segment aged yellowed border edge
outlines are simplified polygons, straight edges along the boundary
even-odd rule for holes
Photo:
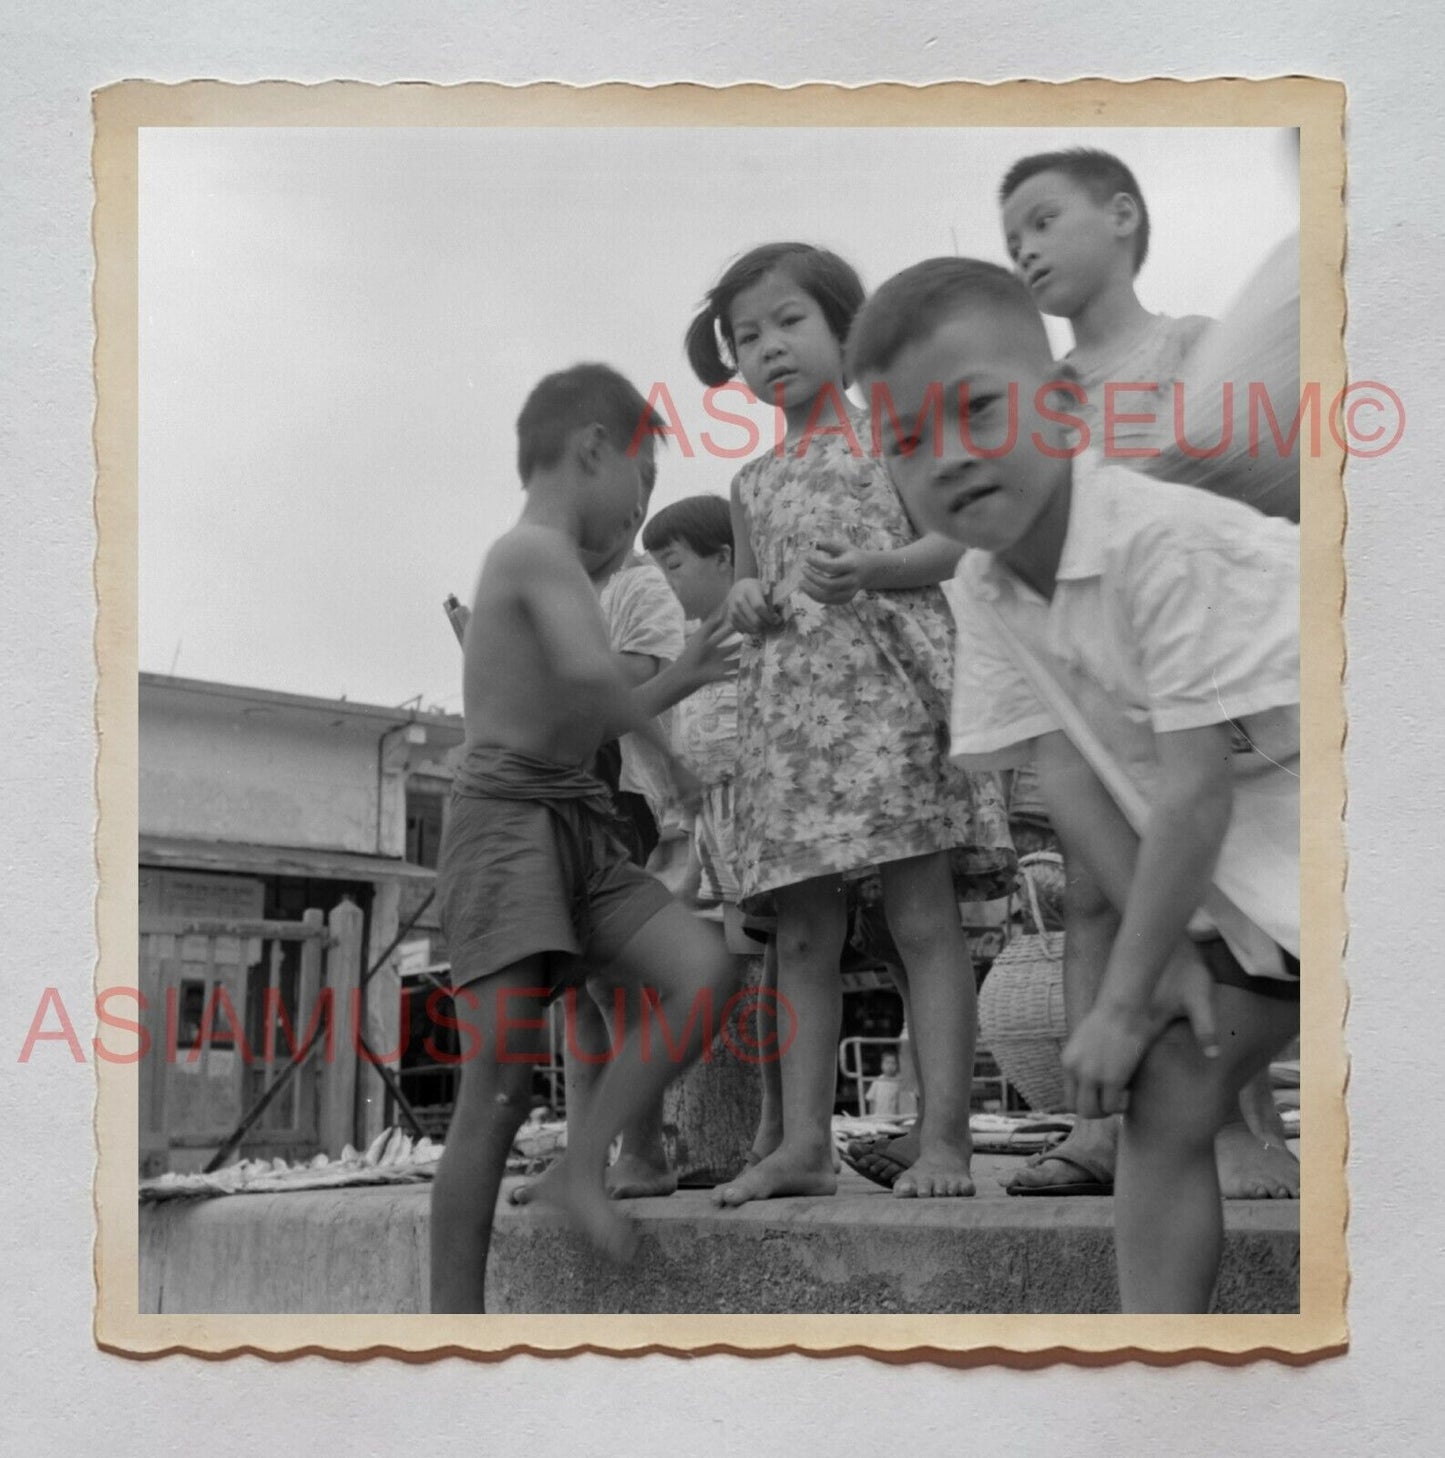
[[[325,83],[321,85],[123,82],[94,96],[97,525],[98,935],[97,989],[135,985],[138,932],[137,813],[137,131],[144,126],[1122,126],[1298,126],[1301,134],[1302,380],[1318,381],[1326,404],[1344,387],[1344,87],[1337,82],[1288,77],[1249,79],[969,83],[859,87],[534,86]],[[1304,966],[1302,1116],[1310,1132],[1303,1148],[1299,1314],[1191,1317],[1076,1316],[143,1316],[138,1313],[137,1081],[135,1065],[97,1061],[96,1340],[107,1350],[140,1356],[327,1353],[340,1357],[606,1353],[865,1354],[884,1361],[929,1360],[947,1364],[1210,1360],[1232,1364],[1265,1356],[1292,1363],[1344,1350],[1348,1283],[1343,949],[1345,944],[1343,459],[1324,432],[1324,453],[1304,460],[1302,541]]]

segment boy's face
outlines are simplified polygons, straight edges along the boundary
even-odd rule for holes
[[[884,371],[866,373],[862,382],[879,423],[884,463],[905,506],[921,529],[937,531],[969,546],[1001,553],[1021,541],[1070,470],[1062,426],[1038,414],[1055,374],[1044,339],[1006,311],[980,305],[946,316],[931,336],[906,346]],[[1048,456],[1033,439],[1035,433],[1059,457]],[[887,401],[900,422],[895,430]]]
[[[881,1068],[883,1076],[892,1077],[897,1075],[899,1066],[897,1056],[891,1053],[886,1053],[882,1055]]]
[[[602,561],[629,546],[645,514],[655,480],[654,444],[651,436],[645,436],[634,451],[605,440],[598,451],[595,477],[589,484],[586,499],[586,526],[583,543],[584,563]]]
[[[730,551],[724,550],[710,556],[701,556],[685,542],[677,541],[665,545],[652,554],[656,564],[666,577],[687,618],[704,619],[722,603],[732,585],[732,565]]]
[[[1041,313],[1073,319],[1111,278],[1124,262],[1132,273],[1132,214],[1121,213],[1114,203],[1097,203],[1087,190],[1062,172],[1045,171],[1024,180],[1003,205],[1002,214],[1006,246],[1019,278],[1025,283]]]

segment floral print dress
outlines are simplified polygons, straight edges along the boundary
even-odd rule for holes
[[[817,542],[834,540],[870,552],[896,549],[919,539],[880,463],[872,453],[868,415],[850,413],[851,434],[815,434],[801,458],[792,449],[756,458],[741,469],[736,482],[762,587],[784,620],[780,628],[743,642],[738,701],[739,740],[735,811],[739,879],[743,907],[751,911],[772,890],[819,876],[865,872],[869,867],[944,849],[954,850],[955,879],[994,878],[1014,862],[1001,788],[993,775],[964,773],[948,761],[948,727],[954,644],[952,617],[939,587],[860,593],[847,605],[821,605],[800,588],[803,561]]]

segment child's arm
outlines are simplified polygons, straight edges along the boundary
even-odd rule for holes
[[[781,616],[769,601],[758,578],[758,567],[752,548],[746,515],[741,500],[739,481],[735,477],[730,494],[730,508],[734,549],[734,583],[726,601],[725,609],[729,622],[738,631],[754,637],[780,625]]]
[[[635,689],[648,683],[655,678],[664,667],[666,660],[649,655],[624,652],[614,654],[618,669],[625,681]]]
[[[706,685],[726,678],[737,667],[737,645],[724,605],[704,620],[688,639],[680,657],[634,691],[637,704],[653,715],[664,712]]]
[[[1073,1034],[1065,1051],[1065,1070],[1073,1085],[1074,1108],[1087,1118],[1118,1111],[1126,1104],[1126,1088],[1144,1052],[1165,1023],[1182,1015],[1189,1019],[1206,1055],[1216,1045],[1211,1004],[1212,982],[1187,945],[1188,923],[1207,893],[1215,863],[1229,823],[1232,800],[1228,725],[1157,735],[1161,787],[1152,802],[1142,839],[1134,834],[1108,792],[1062,734],[1041,738],[1038,751],[1042,793],[1068,854],[1085,865],[1122,916],[1094,1006]]]
[[[863,551],[837,541],[818,542],[804,565],[802,588],[817,601],[834,604],[849,602],[859,591],[888,591],[932,586],[951,577],[965,549],[962,544],[933,532],[913,543],[887,551]]]
[[[631,731],[655,746],[665,758],[683,794],[691,792],[696,780],[675,760],[669,744],[626,680],[610,647],[594,589],[578,561],[560,545],[538,535],[524,538],[514,536],[500,559],[494,550],[497,570],[504,572],[531,622],[561,693],[580,704],[607,740]]]

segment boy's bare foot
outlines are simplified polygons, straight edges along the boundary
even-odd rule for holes
[[[713,1198],[716,1204],[730,1209],[755,1200],[792,1196],[814,1196],[831,1195],[836,1192],[837,1180],[828,1151],[822,1148],[815,1156],[806,1156],[791,1151],[784,1145],[754,1165],[749,1166],[734,1180],[714,1191]]]
[[[895,1181],[893,1195],[899,1198],[926,1198],[967,1197],[975,1193],[970,1164],[971,1151],[967,1148],[943,1147],[922,1155]]]
[[[1299,1198],[1300,1176],[1299,1163],[1283,1141],[1261,1141],[1243,1122],[1229,1124],[1216,1136],[1216,1155],[1222,1196],[1227,1199],[1295,1199]]]
[[[573,1174],[564,1157],[537,1180],[514,1188],[509,1199],[517,1206],[536,1204],[557,1210],[571,1226],[601,1253],[616,1263],[625,1264],[633,1258],[640,1237],[635,1222],[617,1211],[600,1183],[581,1179]]]
[[[671,1195],[678,1187],[678,1176],[663,1157],[660,1161],[622,1152],[607,1171],[605,1185],[609,1197],[615,1200]]]

